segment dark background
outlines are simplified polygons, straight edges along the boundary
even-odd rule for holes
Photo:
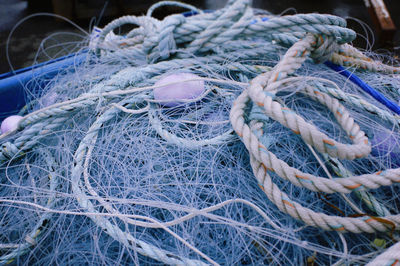
[[[152,0],[30,0],[0,0],[0,73],[9,72],[10,68],[6,58],[6,44],[8,36],[11,30],[20,20],[29,15],[38,12],[55,12],[70,19],[87,31],[94,25],[103,26],[112,19],[125,14],[139,15],[144,14],[149,6],[158,1]],[[348,20],[349,27],[357,31],[360,35],[353,45],[366,49],[371,48],[365,39],[367,33],[359,21],[366,23],[372,31],[367,37],[370,43],[375,39],[373,49],[382,52],[390,51],[399,54],[400,50],[400,0],[384,0],[393,21],[398,29],[392,43],[380,43],[376,29],[366,7],[363,0],[253,0],[253,6],[257,8],[266,9],[275,14],[287,14],[316,12],[333,14],[346,18],[354,18]],[[8,53],[14,69],[30,66],[35,62],[46,61],[52,57],[56,57],[69,52],[87,36],[71,25],[61,20],[46,16],[39,16],[30,19],[21,24],[15,31],[10,40]],[[215,9],[223,7],[227,0],[187,0],[183,2],[189,3],[203,9]],[[179,9],[162,8],[154,14],[158,17],[162,17],[171,13],[186,11]],[[51,36],[45,44],[47,56],[41,52],[39,58],[35,58],[39,47],[43,39]],[[71,45],[63,45],[64,51],[60,53],[59,44],[67,42]],[[58,32],[66,32],[63,34],[51,35]],[[48,48],[54,45],[54,48]]]

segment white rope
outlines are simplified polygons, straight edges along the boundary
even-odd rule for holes
[[[355,233],[398,230],[400,225],[400,215],[393,215],[382,217],[378,219],[368,216],[356,218],[333,216],[315,212],[290,199],[288,195],[281,191],[269,176],[268,171],[273,172],[278,176],[289,181],[297,186],[304,187],[316,192],[335,193],[349,193],[357,189],[373,189],[382,186],[387,186],[400,181],[400,169],[390,169],[380,172],[345,178],[337,178],[329,179],[302,172],[279,159],[262,144],[257,137],[261,132],[255,135],[256,128],[252,127],[253,121],[247,122],[245,118],[245,109],[250,101],[263,109],[265,115],[277,121],[297,134],[308,144],[320,152],[335,158],[351,160],[367,156],[371,150],[368,140],[364,133],[339,101],[310,85],[304,87],[301,92],[324,105],[333,113],[337,121],[347,134],[353,143],[351,145],[338,142],[324,134],[315,126],[308,122],[288,108],[283,107],[280,103],[274,100],[274,96],[287,77],[295,72],[309,56],[320,54],[330,55],[338,48],[333,45],[322,43],[335,41],[308,34],[307,37],[293,45],[272,71],[260,75],[251,81],[249,88],[239,96],[234,103],[231,111],[230,118],[233,128],[241,138],[250,153],[252,168],[260,186],[269,198],[280,210],[309,225],[319,227],[325,230],[347,231]],[[331,51],[320,51],[321,46]]]
[[[400,243],[397,243],[378,256],[366,265],[367,266],[399,266],[400,264]]]

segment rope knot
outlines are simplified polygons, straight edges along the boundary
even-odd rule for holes
[[[241,1],[230,1],[225,9],[211,13],[207,19],[208,23],[201,22],[198,18],[188,17],[188,18],[181,14],[172,15],[167,17],[159,23],[155,36],[149,36],[149,44],[148,46],[145,39],[144,46],[147,50],[144,51],[149,55],[149,62],[154,62],[160,59],[168,59],[172,53],[178,51],[187,54],[195,54],[207,52],[218,47],[222,44],[233,39],[244,31],[254,17],[249,0],[243,0]],[[184,47],[178,47],[178,44],[189,43]]]
[[[334,36],[318,35],[314,35],[315,40],[313,44],[312,45],[313,50],[312,50],[310,55],[312,59],[313,59],[315,63],[323,63],[329,60],[332,56],[334,52],[338,51],[339,47],[339,43],[338,45],[336,38]]]
[[[171,51],[177,50],[177,45],[174,37],[174,33],[175,29],[186,21],[186,17],[182,15],[178,14],[176,15],[172,15],[165,18],[160,25],[159,41],[158,46],[159,54],[162,59],[166,59],[170,57]]]
[[[4,144],[3,142],[1,149],[0,158],[3,157],[6,159],[12,159],[19,151],[18,147],[12,143],[10,142],[5,142]],[[2,161],[1,158],[0,161]]]

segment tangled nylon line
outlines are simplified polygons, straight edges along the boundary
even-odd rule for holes
[[[134,239],[128,232],[124,232],[100,215],[100,217],[96,216],[96,213],[86,195],[80,192],[80,188],[74,187],[80,182],[74,179],[72,179],[73,188],[76,192],[78,201],[87,211],[87,215],[92,218],[97,224],[118,241],[120,241],[129,248],[137,251],[142,254],[163,262],[169,264],[202,265],[203,262],[179,257],[173,254],[167,252],[145,242]],[[51,128],[55,129],[60,126],[58,121],[65,121],[67,117],[61,115],[60,120],[52,120],[63,111],[69,112],[72,108],[67,104],[78,102],[83,99],[88,100],[88,93],[81,98],[55,105],[49,109],[39,110],[39,112],[28,115],[24,118],[31,122],[33,121],[46,122],[50,122],[50,127],[46,127],[37,133],[33,138],[32,143],[36,144],[39,139],[44,137],[49,133]],[[104,113],[95,123],[81,143],[81,145],[87,145],[87,141],[91,139],[96,140],[95,134],[97,134],[96,128],[99,129],[109,120],[114,118],[116,114],[127,109],[120,106],[126,106],[130,108],[128,104],[132,104],[143,98],[143,97],[132,96],[117,104],[113,103],[109,105],[109,110]],[[195,142],[186,140],[186,146],[194,147],[192,146],[216,145],[225,139],[233,139],[230,131],[220,136],[208,141],[199,141]],[[1,258],[3,262],[9,262],[17,256],[24,254],[29,248],[18,248],[13,252]],[[146,88],[134,88],[129,90],[119,91],[112,91],[111,96],[116,95],[128,95],[140,91],[147,91],[154,88],[154,86]],[[159,128],[159,122],[155,121],[155,117],[150,117],[152,110],[144,107],[142,110],[129,110],[129,113],[139,114],[147,111],[149,115],[149,121],[153,122],[155,130],[158,132]],[[197,211],[199,215],[207,215],[207,213],[229,203],[228,201],[219,207],[208,210],[204,212]],[[178,137],[169,138],[162,134],[160,136],[175,144]],[[48,111],[55,107],[64,107],[58,113]],[[162,224],[152,221],[157,227],[169,229]],[[80,162],[80,149],[77,149],[76,161]],[[236,68],[244,69],[239,64],[233,64],[232,68]],[[74,169],[81,170],[79,162]],[[133,221],[140,226],[144,222]],[[216,80],[217,83],[224,83],[224,80]],[[73,170],[73,177],[81,177],[76,174]],[[85,160],[86,168],[89,156]],[[26,151],[28,146],[22,146]],[[86,177],[85,181],[86,187],[88,183]],[[35,237],[39,236],[37,229]],[[233,81],[226,81],[230,85]],[[119,215],[113,211],[112,215]],[[95,94],[94,97],[99,97],[99,94]],[[93,193],[89,186],[89,192]],[[138,217],[143,220],[146,217]],[[100,96],[107,96],[104,93]],[[28,136],[21,136],[26,139]],[[28,131],[29,135],[33,131]],[[122,214],[122,219],[126,220]],[[212,81],[211,79],[202,79]],[[47,116],[51,118],[46,120]],[[34,123],[35,126],[40,123]],[[266,215],[263,216],[268,220]],[[21,149],[17,152],[21,153]],[[191,214],[194,211],[190,210]],[[86,172],[84,170],[84,177]],[[208,258],[204,255],[203,257]]]
[[[367,264],[367,266],[371,266],[390,265],[395,265],[399,263],[400,261],[400,243],[397,243],[371,261],[371,262]]]
[[[148,58],[152,64],[161,59],[167,59],[155,51],[168,51],[169,57],[173,51],[176,57],[185,57],[189,54],[203,53],[216,51],[231,41],[237,39],[247,39],[255,36],[264,38],[268,41],[274,41],[285,46],[290,46],[308,32],[318,34],[322,32],[325,36],[336,39],[339,44],[351,41],[356,37],[354,31],[347,29],[345,20],[335,16],[314,14],[302,14],[290,16],[276,17],[254,24],[254,17],[248,0],[240,1],[229,1],[226,8],[207,14],[201,14],[191,17],[186,17],[180,14],[167,17],[161,22],[147,16],[143,17],[128,16],[117,19],[106,26],[101,33],[97,43],[101,48],[103,39],[114,29],[124,24],[135,24],[140,26],[126,35],[127,40],[123,39],[124,42],[129,41],[130,35],[142,40],[138,43],[131,44],[127,43],[117,51],[127,53],[133,58]],[[6,161],[26,149],[32,148],[38,140],[34,137],[57,128],[67,120],[66,114],[96,104],[104,95],[97,94],[94,98],[92,93],[105,93],[120,89],[126,89],[133,80],[137,81],[138,77],[143,78],[144,73],[157,72],[160,68],[168,69],[173,64],[190,65],[190,58],[174,64],[173,60],[153,64],[141,69],[138,74],[136,67],[129,67],[113,75],[110,80],[95,85],[89,93],[65,103],[52,106],[25,117],[19,124],[19,131],[24,130],[23,135],[13,142],[4,142],[0,155],[0,161]],[[334,63],[349,65],[385,73],[398,73],[399,69],[373,61],[351,46],[346,44],[338,46],[335,42],[322,42],[321,47],[314,51],[314,58],[329,59],[322,53],[330,49],[334,52],[329,54]],[[165,38],[176,44],[174,50],[165,44]],[[114,45],[120,41],[121,37],[113,41]],[[335,47],[323,47],[328,44]],[[187,44],[181,48],[177,46]],[[29,130],[23,129],[30,126]],[[111,49],[105,49],[108,53]],[[225,59],[220,58],[220,62]],[[0,135],[0,139],[5,137]]]
[[[272,44],[265,53],[291,46],[282,60],[274,69],[233,63],[225,67],[240,71],[258,73],[268,71],[254,79],[233,105],[230,118],[233,128],[242,139],[250,153],[253,171],[267,196],[282,211],[310,225],[328,230],[347,231],[356,233],[392,230],[387,224],[367,216],[360,218],[347,218],[317,213],[293,201],[275,185],[267,173],[272,171],[282,178],[288,180],[294,184],[314,191],[330,193],[349,193],[363,188],[370,189],[387,186],[400,181],[399,169],[390,169],[381,172],[345,178],[326,179],[302,172],[290,166],[268,151],[258,137],[263,134],[261,121],[246,121],[245,109],[251,101],[265,111],[265,117],[270,117],[287,127],[320,152],[335,158],[351,160],[367,156],[371,150],[368,139],[338,100],[354,105],[393,123],[399,124],[399,118],[355,96],[347,94],[333,86],[327,86],[325,81],[308,83],[301,92],[329,108],[352,141],[352,146],[331,139],[312,125],[274,100],[275,95],[283,85],[295,81],[292,76],[307,58],[311,57],[318,62],[330,60],[338,64],[391,74],[399,73],[399,69],[373,61],[346,43],[355,39],[355,32],[346,28],[345,20],[334,16],[316,14],[273,17],[263,22],[259,16],[254,24],[254,16],[249,1],[230,1],[225,9],[206,14],[188,5],[183,6],[200,13],[192,18],[174,14],[161,21],[150,17],[153,11],[159,4],[149,9],[148,16],[140,17],[128,16],[115,20],[103,29],[97,43],[97,53],[103,57],[135,57],[146,60],[146,64],[126,68],[113,75],[107,80],[95,85],[87,92],[74,99],[52,105],[27,115],[21,120],[16,130],[0,137],[1,144],[0,163],[13,160],[37,145],[42,138],[62,127],[71,115],[89,107],[104,103],[104,109],[94,121],[74,153],[75,164],[72,169],[72,189],[77,201],[91,219],[108,234],[128,248],[167,264],[204,265],[203,261],[181,257],[133,237],[131,233],[121,229],[109,219],[101,215],[93,203],[96,199],[110,214],[119,217],[117,211],[94,191],[90,184],[87,171],[93,147],[103,126],[123,111],[133,114],[147,113],[152,128],[167,142],[181,147],[192,148],[223,143],[232,140],[231,130],[211,139],[196,141],[175,136],[163,128],[152,103],[140,110],[130,110],[137,102],[150,97],[146,92],[152,90],[154,85],[146,88],[134,86],[145,79],[151,79],[171,68],[188,67],[206,62],[216,67],[228,59],[217,52],[230,49],[240,51],[234,57],[243,60],[260,56],[245,41],[255,36],[277,43],[282,46]],[[124,24],[139,25],[124,37],[118,36],[114,39],[107,38],[112,30]],[[398,231],[400,224],[400,215],[391,215],[376,203],[373,207],[386,214],[382,217],[393,223]],[[148,218],[148,224],[173,233],[168,226]],[[140,224],[136,219],[146,219],[142,217],[122,217],[122,221],[133,224]],[[210,263],[216,263],[186,242],[193,250]],[[6,261],[27,251],[28,246],[7,257]],[[233,40],[242,40],[241,44],[230,42]],[[42,225],[45,214],[37,227]],[[194,59],[188,55],[200,55]],[[204,212],[200,215],[212,215]],[[225,81],[214,81],[221,84]],[[248,85],[235,83],[242,86]]]
[[[301,172],[279,159],[264,146],[258,136],[265,134],[262,130],[263,121],[247,120],[245,110],[250,102],[262,108],[266,117],[272,118],[291,130],[294,134],[298,135],[308,144],[315,148],[320,152],[335,158],[351,160],[367,156],[371,150],[368,139],[343,106],[338,101],[314,86],[308,85],[303,88],[301,92],[324,105],[333,113],[337,121],[354,144],[344,144],[331,139],[315,126],[307,122],[301,117],[275,100],[275,96],[286,79],[298,69],[309,56],[315,56],[317,50],[320,55],[321,46],[328,50],[325,52],[332,54],[335,40],[321,35],[307,35],[306,37],[293,45],[272,71],[260,75],[251,81],[249,87],[235,101],[231,111],[230,118],[233,128],[240,137],[250,153],[253,171],[262,189],[268,197],[280,210],[309,225],[319,227],[325,230],[346,231],[356,233],[395,230],[400,230],[400,214],[383,216],[384,219],[390,221],[390,224],[382,222],[369,216],[358,218],[352,218],[326,215],[322,213],[315,212],[294,201],[273,182],[268,172],[272,172],[298,186],[305,187],[313,191],[329,193],[341,192],[346,193],[361,189],[373,189],[382,186],[388,186],[396,182],[400,182],[400,169],[389,169],[375,173],[341,178],[328,179]],[[394,228],[389,225],[393,224]]]
[[[185,58],[189,54],[203,53],[213,51],[226,42],[240,38],[247,39],[255,36],[264,38],[268,41],[274,41],[284,46],[289,47],[305,36],[306,33],[321,34],[327,37],[335,38],[336,42],[325,42],[319,49],[314,50],[315,58],[324,62],[328,59],[337,64],[392,74],[400,73],[399,68],[389,66],[371,59],[347,43],[355,39],[355,32],[346,28],[346,21],[336,16],[315,14],[302,14],[279,17],[272,17],[267,20],[254,16],[249,0],[234,1],[230,0],[226,8],[210,13],[200,13],[197,8],[187,5],[183,6],[201,14],[187,17],[181,14],[174,15],[166,17],[163,21],[159,21],[150,16],[153,10],[164,4],[157,4],[149,10],[147,16],[140,17],[132,16],[124,16],[112,22],[105,26],[96,42],[98,54],[101,50],[105,53],[124,53],[137,58],[146,58],[147,62],[151,63],[174,56]],[[109,34],[116,35],[111,31],[125,24],[131,24],[139,26],[124,36],[118,36],[110,43],[104,41]],[[325,58],[322,53],[328,50],[327,44],[335,46],[334,52],[329,54],[329,58]]]
[[[14,249],[10,253],[0,256],[0,265],[6,264],[10,264],[17,257],[25,254],[29,252],[31,248],[37,244],[37,239],[44,233],[46,226],[51,218],[52,213],[48,212],[44,212],[40,217],[38,221],[31,231],[25,236],[25,242],[21,244],[13,244],[9,245]],[[44,152],[45,159],[48,163],[48,167],[49,173],[48,177],[49,179],[49,188],[50,194],[45,207],[50,208],[54,207],[56,195],[56,188],[59,184],[59,180],[58,176],[54,174],[54,168],[56,164],[54,159],[49,152]]]

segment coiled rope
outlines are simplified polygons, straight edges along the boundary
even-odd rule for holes
[[[260,52],[244,41],[256,36],[272,43],[263,53],[272,52],[290,47],[279,64],[272,69],[232,63],[229,67],[240,71],[267,72],[252,80],[249,86],[236,100],[231,110],[230,119],[233,128],[249,150],[253,171],[260,185],[268,197],[280,210],[309,225],[328,230],[359,233],[392,231],[391,225],[368,216],[359,218],[337,217],[315,212],[295,202],[275,185],[268,173],[270,171],[300,187],[305,187],[313,191],[329,193],[348,193],[361,189],[372,189],[400,182],[400,169],[390,169],[380,172],[344,178],[328,179],[301,172],[280,160],[265,147],[258,136],[264,134],[261,129],[262,120],[247,121],[245,110],[249,104],[257,105],[264,111],[264,115],[278,121],[318,151],[334,158],[351,160],[367,156],[371,150],[368,138],[338,100],[342,100],[398,125],[399,118],[361,99],[316,81],[307,83],[301,92],[329,108],[353,144],[344,144],[330,138],[291,110],[275,101],[276,94],[285,84],[297,82],[293,75],[309,57],[318,62],[331,61],[336,64],[390,74],[399,74],[399,68],[389,66],[373,61],[347,43],[355,38],[355,32],[346,28],[346,21],[336,16],[313,14],[273,17],[267,20],[257,17],[256,22],[249,1],[229,1],[226,8],[210,13],[201,13],[198,9],[183,5],[200,14],[193,17],[174,15],[160,21],[149,16],[161,3],[149,9],[148,16],[140,17],[128,16],[115,20],[103,29],[97,43],[96,54],[106,58],[136,57],[145,62],[124,69],[96,85],[89,91],[76,98],[41,109],[24,117],[16,130],[0,137],[1,145],[0,162],[6,162],[24,156],[24,152],[35,147],[44,136],[61,128],[72,114],[100,103],[104,104],[105,110],[93,123],[74,153],[75,164],[72,170],[71,184],[76,199],[80,206],[90,213],[89,217],[101,228],[126,247],[167,264],[204,265],[203,261],[180,257],[135,238],[128,232],[122,230],[108,219],[100,216],[87,193],[96,196],[87,184],[82,182],[93,145],[102,126],[121,112],[121,106],[129,107],[135,103],[146,98],[139,94],[154,88],[136,88],[135,85],[146,79],[150,79],[171,68],[188,67],[198,64],[212,64],[216,67],[228,59],[221,51],[235,50],[240,52],[227,54],[243,60],[260,56]],[[149,109],[132,111],[138,113],[147,112],[154,129],[160,136],[171,143],[185,147],[217,144],[232,139],[231,131],[206,141],[182,140],[163,129],[150,105]],[[106,36],[114,29],[125,24],[133,24],[139,26],[122,38],[118,38],[114,41],[107,41]],[[400,214],[381,217],[394,224],[394,229],[398,230],[400,225]],[[215,263],[204,254],[198,253],[210,263]],[[115,211],[103,202],[111,214]]]
[[[375,173],[349,177],[328,179],[299,171],[278,158],[263,145],[258,136],[262,135],[262,121],[246,119],[245,110],[249,103],[261,107],[265,116],[274,119],[289,129],[318,151],[334,158],[351,160],[364,157],[370,153],[371,149],[368,139],[343,106],[335,99],[320,90],[315,86],[305,85],[301,92],[324,105],[333,113],[337,121],[354,144],[343,144],[330,138],[293,111],[283,106],[274,99],[281,86],[291,81],[290,75],[300,68],[304,61],[309,57],[317,56],[326,53],[326,58],[333,54],[336,40],[325,36],[309,34],[303,39],[294,44],[272,71],[260,75],[251,81],[249,87],[235,101],[231,111],[230,118],[233,128],[242,140],[250,154],[252,168],[260,186],[267,196],[280,210],[309,225],[321,228],[325,230],[346,231],[355,233],[396,230],[400,229],[400,214],[382,216],[387,221],[383,222],[368,216],[356,218],[334,216],[316,212],[294,201],[273,182],[268,172],[272,172],[298,186],[305,187],[313,191],[329,193],[348,193],[361,189],[373,189],[382,186],[387,186],[400,181],[400,169],[388,169]],[[324,53],[321,49],[327,49]]]

